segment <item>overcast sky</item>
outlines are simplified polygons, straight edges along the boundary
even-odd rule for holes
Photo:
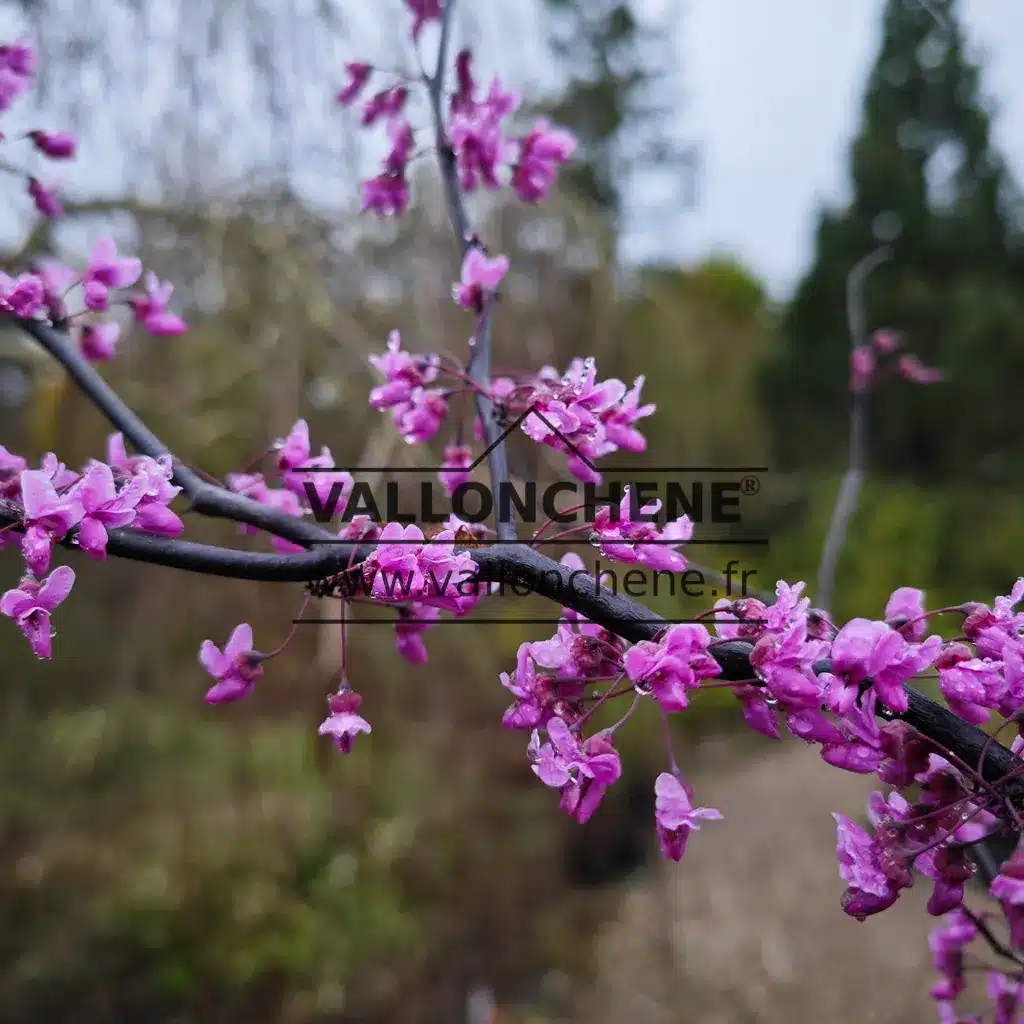
[[[878,47],[883,0],[688,0],[678,49],[689,102],[679,113],[684,131],[703,145],[704,157],[698,208],[672,220],[678,227],[632,239],[631,250],[695,257],[720,249],[738,254],[766,279],[775,295],[786,294],[809,260],[815,209],[821,199],[841,197],[846,186],[845,148],[856,129],[865,80]],[[1001,106],[995,139],[1019,178],[1024,180],[1024,0],[961,0],[962,18],[969,42],[990,51],[982,84]]]

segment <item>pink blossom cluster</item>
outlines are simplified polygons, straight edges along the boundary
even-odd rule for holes
[[[31,87],[37,70],[37,54],[29,43],[23,41],[14,43],[0,43],[0,115],[5,114]],[[36,152],[49,159],[57,161],[71,159],[75,156],[76,142],[74,136],[67,132],[36,129],[23,133],[22,137],[31,143]],[[27,191],[39,213],[45,217],[54,218],[61,216],[63,211],[54,189],[32,174],[25,172]],[[9,141],[2,130],[0,132],[0,143]]]
[[[0,446],[0,498],[21,511],[17,522],[0,533],[0,546],[19,545],[27,570],[18,588],[6,592],[0,610],[17,622],[39,658],[51,657],[49,613],[69,595],[75,572],[62,566],[47,577],[55,544],[64,543],[76,547],[95,560],[105,559],[110,529],[129,529],[170,538],[183,532],[183,521],[168,507],[181,489],[171,483],[172,468],[169,458],[156,460],[143,455],[128,457],[120,433],[108,438],[107,462],[92,460],[79,472],[70,470],[52,453],[46,453],[39,469],[29,469],[25,460]]]
[[[187,331],[186,322],[166,308],[174,289],[170,283],[162,282],[151,272],[146,272],[143,292],[120,297],[114,294],[135,284],[143,274],[141,261],[136,258],[119,256],[114,241],[105,236],[96,243],[83,274],[58,262],[46,262],[38,271],[25,273],[13,278],[0,271],[0,314],[33,320],[43,319],[62,326],[69,325],[82,352],[91,363],[104,363],[114,358],[121,328],[117,322],[100,318],[117,303],[130,308],[136,323],[154,336],[175,336]],[[68,308],[68,294],[80,290],[81,309],[73,313]]]
[[[873,334],[870,344],[856,346],[850,354],[850,388],[855,393],[864,393],[874,390],[894,369],[898,376],[915,383],[924,384],[938,383],[945,379],[941,370],[924,365],[914,353],[906,353],[900,356],[895,355],[905,344],[905,338],[897,332],[890,329],[880,329]]]
[[[556,181],[559,167],[570,160],[578,145],[569,131],[553,126],[548,119],[538,119],[526,136],[518,137],[510,133],[509,122],[520,106],[520,96],[506,89],[498,76],[494,76],[485,94],[479,95],[472,70],[472,52],[463,49],[454,60],[456,85],[448,101],[448,123],[442,127],[442,135],[454,158],[459,187],[468,194],[480,187],[498,191],[506,181],[523,202],[535,204],[545,199]],[[411,200],[407,169],[414,154],[415,132],[406,115],[411,85],[433,86],[429,78],[414,82],[386,73],[387,82],[363,103],[360,121],[364,128],[384,123],[388,146],[380,173],[362,184],[362,212],[372,211],[383,217],[402,215]],[[367,62],[356,61],[346,64],[347,81],[334,95],[338,103],[348,108],[360,101],[377,70]],[[437,0],[409,1],[415,17],[412,33],[415,42],[424,24],[443,15]]]

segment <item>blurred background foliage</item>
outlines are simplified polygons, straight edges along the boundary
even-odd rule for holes
[[[627,778],[584,829],[568,824],[527,768],[524,736],[501,732],[499,671],[512,667],[517,644],[544,631],[513,624],[429,633],[430,667],[413,670],[393,653],[390,625],[353,630],[350,670],[375,729],[344,759],[314,734],[339,666],[334,627],[304,628],[244,706],[204,710],[197,647],[246,618],[266,650],[283,637],[302,597],[294,588],[188,577],[129,564],[77,564],[76,598],[61,610],[54,663],[40,667],[11,627],[0,631],[4,679],[0,725],[0,1019],[84,1021],[443,1021],[463,1019],[466,993],[481,983],[523,1007],[571,1002],[558,978],[584,986],[595,970],[590,937],[647,868],[653,844],[651,784],[664,759],[646,718],[622,734]],[[1023,550],[1015,396],[1022,378],[1020,212],[1009,171],[999,161],[949,0],[944,35],[900,0],[887,4],[883,47],[867,87],[862,131],[850,149],[854,196],[847,210],[822,212],[816,261],[788,307],[774,306],[754,273],[723,254],[696,267],[623,267],[616,257],[624,188],[638,171],[623,156],[685,178],[697,153],[658,125],[673,61],[646,60],[652,29],[629,5],[547,0],[548,30],[565,78],[548,108],[582,136],[584,158],[564,190],[538,210],[497,202],[477,208],[484,236],[513,263],[495,332],[498,370],[595,356],[603,375],[646,376],[645,398],[659,405],[649,431],[649,464],[772,465],[745,529],[770,532],[770,549],[694,547],[694,558],[713,568],[737,557],[769,592],[778,578],[812,580],[843,462],[848,356],[842,293],[848,269],[897,221],[896,256],[868,288],[870,325],[906,329],[912,349],[950,373],[951,383],[927,389],[896,383],[873,404],[873,471],[840,565],[836,616],[877,615],[894,586],[922,586],[934,605],[1008,592]],[[157,131],[129,121],[117,149],[138,155],[138,177],[105,192],[81,183],[56,227],[30,220],[3,265],[46,256],[77,258],[106,230],[176,286],[176,305],[195,327],[178,341],[133,338],[104,373],[180,456],[217,475],[245,466],[301,415],[344,466],[424,463],[364,401],[372,380],[366,360],[397,326],[411,350],[461,349],[467,321],[446,298],[458,269],[432,168],[418,175],[416,208],[400,224],[374,225],[296,184],[295,170],[316,129],[289,112],[341,65],[288,59],[313,39],[321,56],[353,37],[340,3],[274,12],[254,2],[172,12],[157,0],[82,8],[75,20],[53,18],[58,2],[17,3],[44,44],[43,106],[58,119],[71,82],[151,85],[151,76],[105,41],[107,15],[150,26],[138,48],[170,62]],[[10,335],[0,337],[4,365],[26,368],[31,391],[0,409],[4,442],[34,457],[51,448],[72,466],[103,450],[106,424],[62,379]],[[253,112],[277,150],[242,178],[221,167],[216,143],[240,123],[207,76],[245,25],[247,71],[263,86]],[[731,736],[739,718],[724,691],[709,691],[677,725],[692,768],[706,736]],[[357,136],[350,124],[321,137],[344,199],[360,175]],[[558,469],[528,445],[512,446],[514,473],[549,480]],[[927,187],[932,156],[952,144],[964,158],[938,193]],[[232,526],[188,519],[191,538],[242,544]],[[102,137],[95,104],[65,108],[88,140]],[[661,596],[650,603],[663,614],[690,615],[711,603]],[[15,579],[19,560],[4,552],[5,579]],[[498,613],[522,617],[523,601],[511,600]],[[646,131],[655,142],[640,153],[630,141]],[[487,36],[480,13],[463,28]]]

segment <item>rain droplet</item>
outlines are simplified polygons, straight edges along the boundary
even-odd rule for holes
[[[771,707],[778,705],[778,701],[776,697],[768,696],[764,699],[766,704]]]

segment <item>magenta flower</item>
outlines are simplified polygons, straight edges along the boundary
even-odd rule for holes
[[[899,358],[898,369],[900,376],[909,381],[922,384],[929,384],[941,382],[945,379],[943,373],[937,369],[925,366],[915,355],[909,354]]]
[[[76,138],[68,132],[50,132],[37,130],[29,133],[29,136],[38,150],[52,159],[69,159],[74,157],[76,146]]]
[[[68,597],[75,580],[75,572],[68,566],[59,566],[45,579],[38,581],[32,576],[25,576],[16,589],[8,590],[0,600],[0,613],[13,619],[28,640],[34,654],[41,659],[50,659],[52,655],[52,630],[49,614]]]
[[[902,587],[893,592],[884,610],[885,619],[907,639],[918,643],[923,639],[926,629],[926,620],[922,617],[925,613],[923,591],[909,587]]]
[[[887,355],[892,353],[902,346],[904,339],[899,333],[890,329],[880,329],[875,331],[872,337],[872,344],[874,348],[879,355]]]
[[[407,444],[424,443],[436,435],[448,413],[448,403],[441,389],[428,389],[418,388],[412,392],[409,401],[392,409],[392,419]]]
[[[823,681],[815,674],[814,666],[828,650],[827,642],[808,638],[806,617],[800,617],[778,631],[765,631],[757,641],[750,656],[751,664],[768,691],[786,711],[797,711],[819,706],[822,702]]]
[[[456,302],[465,309],[480,313],[486,301],[496,290],[509,269],[509,260],[503,254],[490,259],[476,246],[471,246],[466,253],[462,266],[460,284],[453,286],[453,296]]]
[[[414,22],[412,30],[412,41],[417,41],[424,25],[431,21],[441,20],[442,14],[440,0],[405,0],[407,6],[414,15]]]
[[[441,612],[439,608],[417,602],[413,602],[398,609],[398,616],[394,623],[397,653],[412,664],[425,664],[429,661],[427,649],[423,640],[423,635],[440,617]]]
[[[134,284],[142,274],[142,262],[136,258],[119,258],[114,240],[106,236],[98,241],[92,252],[83,281],[87,307],[96,310],[107,309],[107,290],[114,288],[126,288]]]
[[[408,89],[402,85],[382,90],[373,96],[367,103],[364,108],[361,122],[363,127],[369,127],[381,119],[389,119],[396,118],[404,109],[408,96]]]
[[[942,645],[941,637],[933,636],[921,644],[910,644],[886,623],[856,618],[845,624],[833,642],[831,653],[833,672],[845,676],[847,684],[857,686],[869,679],[878,696],[892,711],[905,712],[910,704],[904,688],[905,683],[934,662]]]
[[[685,557],[674,549],[693,538],[693,523],[685,514],[659,528],[650,520],[661,508],[661,500],[655,500],[639,509],[634,509],[633,496],[627,486],[616,515],[612,514],[610,505],[600,508],[596,514],[593,526],[598,539],[601,553],[624,563],[639,563],[656,570],[683,572],[687,565]],[[632,514],[649,518],[633,521]]]
[[[575,138],[566,129],[552,128],[548,119],[539,119],[532,132],[521,142],[519,155],[512,177],[512,187],[524,202],[535,204],[546,198],[557,176],[558,165],[567,162],[578,147]]]
[[[646,448],[646,439],[635,426],[636,422],[654,413],[657,405],[650,403],[639,405],[640,392],[645,382],[645,376],[640,376],[635,379],[633,387],[617,402],[600,414],[608,441],[615,445],[620,449],[634,453],[643,452]]]
[[[481,184],[490,189],[498,189],[501,183],[498,174],[499,168],[508,161],[514,146],[503,136],[503,121],[515,111],[519,104],[519,96],[503,88],[499,78],[495,75],[485,99],[478,103],[471,95],[463,94],[453,109],[449,127],[449,136],[456,155],[457,169],[460,187],[467,192],[475,191]]]
[[[437,380],[440,359],[435,355],[415,356],[401,349],[401,337],[398,331],[392,331],[389,336],[386,353],[381,356],[369,356],[369,362],[384,379],[384,383],[370,391],[369,404],[376,409],[382,410],[409,403],[414,392]]]
[[[932,954],[934,967],[942,976],[940,981],[930,991],[932,998],[943,1003],[950,1003],[967,987],[964,975],[964,951],[980,934],[976,925],[966,914],[956,909],[946,917],[942,925],[933,930],[929,937],[929,944]]]
[[[553,693],[546,677],[537,676],[535,663],[530,655],[530,644],[525,642],[518,647],[517,665],[514,677],[502,671],[499,678],[502,684],[515,698],[515,702],[503,713],[502,724],[505,728],[514,730],[531,729],[544,725],[552,713]]]
[[[876,367],[875,354],[869,346],[858,346],[851,352],[850,363],[850,388],[855,394],[864,393],[870,390]]]
[[[351,753],[356,735],[362,733],[368,734],[372,731],[370,724],[357,713],[362,701],[361,696],[350,689],[346,687],[328,698],[330,713],[318,730],[320,735],[330,736],[336,747],[344,754]]]
[[[677,862],[682,859],[691,833],[700,829],[700,822],[707,820],[720,820],[724,817],[717,809],[701,807],[694,808],[689,794],[675,775],[663,771],[657,778],[655,784],[655,818],[660,846],[664,856]]]
[[[372,72],[372,67],[368,64],[360,62],[350,62],[346,64],[346,69],[349,79],[345,86],[336,93],[336,100],[340,105],[348,106],[359,96],[366,84]]]
[[[253,631],[249,623],[241,623],[233,630],[223,652],[210,640],[204,640],[199,650],[199,663],[217,682],[206,692],[205,701],[210,704],[228,703],[242,699],[251,693],[256,679],[263,675],[262,654],[253,650]]]
[[[1024,613],[1014,613],[1013,609],[1024,597],[1024,576],[1017,580],[1008,596],[997,597],[991,609],[981,603],[971,603],[965,606],[968,612],[963,628],[964,634],[977,650],[978,655],[983,657],[1000,658],[1007,643],[1020,644],[1020,631],[1024,626]]]
[[[29,177],[28,181],[27,190],[37,210],[42,216],[52,219],[57,219],[63,216],[63,208],[58,199],[54,190],[44,184],[34,177]]]
[[[144,497],[147,481],[143,476],[130,479],[119,492],[110,467],[103,463],[94,463],[75,487],[74,494],[85,513],[78,526],[77,545],[92,558],[101,560],[105,558],[108,538],[107,528],[120,528],[132,524],[136,517],[136,507]]]
[[[22,95],[29,89],[36,70],[37,61],[35,51],[28,43],[15,43],[13,44],[0,44],[0,113],[5,111]]]
[[[79,345],[83,354],[90,363],[97,364],[107,362],[113,359],[116,353],[116,345],[120,331],[119,324],[111,322],[96,324],[87,324],[82,327],[79,336]]]
[[[571,732],[564,720],[553,716],[547,723],[548,742],[541,745],[538,732],[534,731],[528,749],[533,771],[544,784],[560,790],[560,807],[582,824],[589,820],[607,790],[621,775],[621,761],[607,733],[597,733],[581,743]]]
[[[59,495],[50,476],[43,470],[24,470],[21,475],[21,491],[26,530],[23,539],[23,552],[29,569],[37,576],[43,575],[48,569],[54,541],[63,540],[72,527],[80,522],[85,513],[79,500],[73,493]]]
[[[900,887],[890,879],[882,869],[882,848],[865,830],[844,815],[832,813],[837,825],[837,847],[836,852],[841,878],[849,884],[843,899],[843,908],[846,913],[862,921],[868,916],[882,911],[893,905],[899,896]]]
[[[158,336],[176,336],[188,331],[188,326],[182,318],[170,312],[166,308],[174,289],[170,282],[163,282],[151,271],[147,271],[144,280],[144,294],[133,296],[131,302],[136,322],[141,324],[149,333]]]
[[[410,201],[409,186],[404,174],[385,173],[363,182],[361,212],[371,211],[382,217],[397,217],[404,213]]]
[[[29,319],[34,318],[45,310],[45,293],[43,281],[38,274],[23,274],[16,278],[12,278],[0,271],[0,311],[8,311],[18,317]]]
[[[447,496],[451,496],[458,487],[471,481],[473,475],[469,471],[473,461],[471,448],[467,445],[450,445],[445,448],[442,463],[442,470],[437,474]]]
[[[706,628],[698,624],[677,624],[669,627],[659,641],[641,641],[625,653],[624,663],[627,676],[638,686],[651,693],[664,711],[671,712],[681,711],[688,706],[688,691],[699,687],[701,679],[718,677],[722,668],[707,651],[712,639]]]

